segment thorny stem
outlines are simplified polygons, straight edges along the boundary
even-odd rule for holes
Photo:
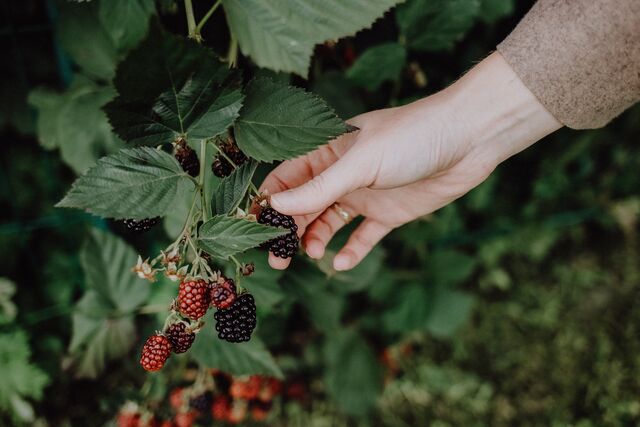
[[[188,37],[195,40],[200,43],[201,38],[197,29],[193,8],[191,0],[184,0],[185,10],[187,20],[188,30]]]
[[[223,0],[217,0],[214,4],[196,26],[196,30],[197,34],[199,34],[203,27],[215,11],[220,5],[222,1]]]

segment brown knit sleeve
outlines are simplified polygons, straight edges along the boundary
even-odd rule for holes
[[[529,89],[560,122],[569,127],[577,129],[602,127],[626,109],[640,100],[640,0],[539,0],[507,38],[498,46],[498,50]]]

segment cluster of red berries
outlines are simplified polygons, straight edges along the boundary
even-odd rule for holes
[[[237,294],[235,283],[232,279],[221,276],[214,282],[208,282],[202,279],[185,279],[180,284],[177,298],[174,305],[184,320],[180,320],[168,326],[163,333],[159,333],[148,338],[142,349],[140,363],[146,371],[158,371],[163,367],[172,352],[181,353],[188,351],[195,339],[195,332],[191,325],[195,321],[198,328],[197,321],[204,316],[211,306],[217,309],[215,314],[216,324],[215,328],[220,338],[230,342],[243,342],[249,340],[256,326],[256,309],[253,296],[247,293]]]
[[[176,387],[169,393],[169,405],[172,411],[172,418],[168,420],[163,420],[131,402],[124,405],[117,416],[117,427],[190,427],[198,422],[202,425],[210,425],[214,422],[232,424],[238,424],[249,421],[265,423],[274,405],[274,400],[288,395],[286,386],[279,380],[275,378],[255,375],[246,377],[234,377],[226,373],[216,370],[212,370],[210,379],[199,385],[194,385],[187,387]]]

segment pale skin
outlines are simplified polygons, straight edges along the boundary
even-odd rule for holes
[[[523,150],[562,126],[523,84],[499,53],[495,52],[473,68],[458,81],[443,91],[405,106],[368,112],[349,120],[359,130],[342,136],[303,157],[283,162],[267,176],[261,187],[271,195],[271,204],[277,211],[295,216],[303,247],[310,258],[323,258],[328,242],[346,223],[332,206],[335,202],[353,217],[363,216],[363,220],[332,260],[335,270],[348,270],[354,267],[393,229],[437,210],[459,198],[484,181],[501,162]],[[269,254],[269,263],[274,269],[285,269],[290,261]]]

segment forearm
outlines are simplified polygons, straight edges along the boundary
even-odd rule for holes
[[[526,87],[507,63],[499,52],[495,52],[477,65],[447,90],[451,97],[452,113],[462,132],[462,137],[468,141],[472,151],[488,162],[500,163],[563,126]]]

